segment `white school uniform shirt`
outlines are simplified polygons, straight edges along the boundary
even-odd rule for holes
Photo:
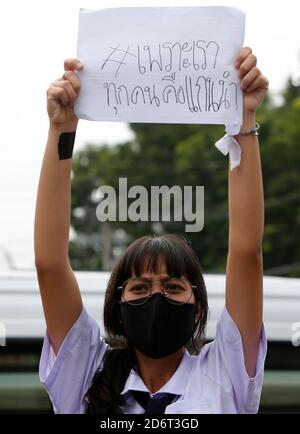
[[[267,344],[264,326],[262,328],[257,359],[255,377],[249,378],[245,368],[241,335],[225,306],[218,321],[216,335],[214,341],[205,344],[198,355],[190,355],[186,349],[177,369],[169,380],[157,393],[173,393],[181,396],[166,407],[165,414],[235,413],[257,413],[259,405],[263,381],[264,364],[267,350]],[[84,397],[90,386],[95,372],[103,368],[103,358],[108,346],[101,334],[96,320],[89,315],[84,306],[81,314],[65,338],[56,356],[51,345],[47,329],[45,333],[39,368],[40,380],[48,392],[55,413],[85,413],[87,408],[87,402]],[[144,409],[131,395],[130,390],[146,391],[150,393],[137,371],[132,368],[122,392],[124,399],[123,414],[139,414],[144,413]]]

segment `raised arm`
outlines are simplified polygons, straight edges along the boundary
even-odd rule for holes
[[[235,137],[241,147],[242,155],[240,166],[228,172],[229,235],[229,246],[226,273],[226,307],[239,329],[242,337],[246,371],[251,378],[255,375],[257,355],[262,326],[263,304],[263,265],[262,246],[264,226],[264,203],[262,173],[258,138],[254,135],[239,135]],[[250,48],[244,46],[237,59],[237,67],[239,71],[244,97],[244,115],[242,131],[255,127],[256,121],[256,111],[267,93],[268,81],[256,66],[257,60]]]
[[[47,92],[47,107],[50,124],[49,129],[48,139],[43,159],[38,188],[35,214],[34,235],[35,262],[47,328],[54,351],[57,353],[64,338],[80,314],[82,307],[82,300],[77,282],[68,260],[68,246],[70,223],[71,199],[71,176],[72,158],[59,160],[58,144],[61,133],[76,131],[78,120],[74,113],[74,104],[80,89],[80,82],[73,70],[82,68],[81,64],[75,59],[65,60],[65,70],[69,72],[51,84]]]

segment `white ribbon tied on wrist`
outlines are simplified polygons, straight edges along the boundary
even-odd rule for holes
[[[234,136],[239,133],[242,125],[242,122],[238,119],[228,123],[225,127],[226,134],[219,140],[214,144],[221,153],[226,156],[229,152],[230,163],[230,167],[231,171],[235,168],[239,166],[241,161],[241,149],[239,143],[235,140]]]

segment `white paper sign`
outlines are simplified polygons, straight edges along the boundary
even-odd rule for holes
[[[75,112],[79,118],[91,120],[106,121],[165,123],[191,123],[226,124],[232,121],[238,122],[242,120],[242,93],[234,61],[243,45],[245,26],[245,14],[238,9],[230,7],[126,7],[98,10],[80,10],[77,57],[85,64],[83,71],[78,72],[81,82],[81,92],[75,107]]]

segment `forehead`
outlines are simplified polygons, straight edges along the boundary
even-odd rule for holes
[[[141,272],[139,276],[147,278],[160,277],[166,277],[169,275],[167,269],[165,262],[163,260],[159,260],[161,261],[158,261],[157,266],[155,271],[156,272],[147,270],[147,262],[141,270]],[[135,276],[135,274],[133,270],[132,276]]]

